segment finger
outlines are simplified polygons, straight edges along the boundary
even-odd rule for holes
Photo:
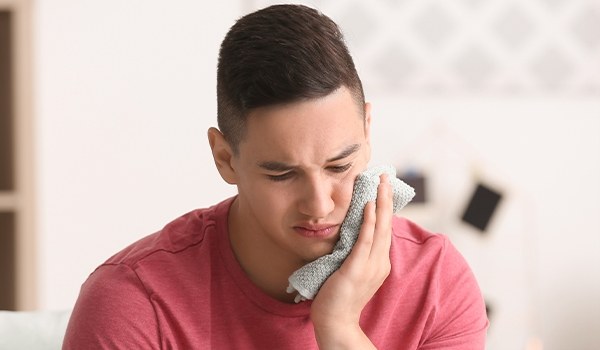
[[[389,257],[389,251],[391,243],[391,226],[393,210],[393,194],[390,182],[388,176],[385,174],[380,177],[380,183],[378,187],[375,230],[374,231],[373,242],[371,250],[371,255],[376,258],[385,258]]]
[[[371,253],[374,233],[376,222],[376,206],[375,202],[369,201],[365,206],[363,216],[363,220],[358,237],[349,257],[349,260],[354,261],[362,265],[369,257]]]

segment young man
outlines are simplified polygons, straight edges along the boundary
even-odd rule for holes
[[[294,295],[287,293],[288,277],[300,267],[332,251],[350,203],[354,180],[367,166],[370,156],[370,105],[365,103],[361,82],[338,27],[327,17],[308,7],[278,5],[242,17],[230,30],[221,45],[217,81],[219,129],[211,128],[207,133],[216,166],[225,181],[238,187],[238,195],[207,209],[195,210],[169,223],[164,229],[137,242],[109,259],[91,274],[83,286],[68,327],[63,347],[67,349],[373,349],[483,349],[488,321],[479,288],[466,262],[444,236],[431,234],[407,220],[392,216],[391,187],[382,175],[376,202],[366,206],[358,241],[340,269],[329,278],[313,300],[294,304]]]

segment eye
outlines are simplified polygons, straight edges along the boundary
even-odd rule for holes
[[[334,166],[328,167],[329,170],[335,173],[342,173],[348,170],[352,165],[352,163],[349,163],[344,165],[338,166]]]
[[[279,175],[267,175],[268,178],[272,181],[278,182],[279,181],[284,181],[289,179],[293,177],[293,172],[289,172]]]

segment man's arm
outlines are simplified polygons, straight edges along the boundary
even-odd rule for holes
[[[136,274],[129,266],[121,265],[103,265],[96,270],[83,285],[68,325],[66,334],[63,344],[63,349],[160,349],[160,340],[158,326],[155,313],[146,290]]]
[[[375,349],[374,345],[359,326],[360,313],[391,272],[389,254],[391,242],[392,223],[392,191],[386,177],[382,177],[378,190],[377,205],[369,202],[365,208],[364,220],[357,242],[351,253],[341,267],[324,284],[312,304],[311,315],[318,344],[321,349]],[[436,298],[436,314],[431,316],[432,321],[424,331],[419,350],[451,349],[458,350],[484,349],[488,323],[483,299],[475,278],[465,260],[446,238],[439,264],[440,269],[436,278],[437,290],[433,298]]]
[[[359,326],[360,314],[365,306],[381,286],[389,274],[391,268],[389,255],[391,243],[393,206],[392,191],[387,175],[381,175],[376,202],[368,202],[364,211],[364,220],[356,243],[352,251],[340,268],[325,283],[314,300],[311,309],[311,318],[314,325],[317,342],[321,349],[374,349],[375,347]]]

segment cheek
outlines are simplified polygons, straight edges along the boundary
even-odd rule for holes
[[[281,202],[282,198],[280,191],[277,191],[276,186],[274,186],[268,182],[262,179],[254,178],[250,176],[246,176],[244,177],[240,177],[238,183],[238,191],[251,205],[256,213],[260,213],[261,215],[265,215],[278,209],[282,206]]]
[[[343,178],[336,184],[335,192],[336,194],[335,200],[337,205],[341,207],[346,211],[349,207],[353,191],[355,179],[360,173],[366,169],[367,163],[363,156],[361,158],[354,168]]]
[[[252,197],[256,205],[258,205],[265,210],[271,210],[279,208],[282,204],[282,200],[286,197],[282,195],[282,191],[277,189],[276,186],[270,186],[270,184],[265,182],[259,182],[255,181],[250,184],[250,186],[252,193]]]
[[[337,205],[345,211],[349,208],[350,202],[352,195],[354,185],[354,181],[357,175],[358,174],[350,174],[342,179],[336,184],[335,191],[335,201]]]
[[[251,193],[246,193],[246,197],[250,203],[257,218],[263,226],[271,228],[276,227],[282,222],[287,215],[290,205],[287,201],[288,196],[282,195],[282,191],[274,191],[272,186],[261,186],[256,184],[256,181],[250,189]]]

